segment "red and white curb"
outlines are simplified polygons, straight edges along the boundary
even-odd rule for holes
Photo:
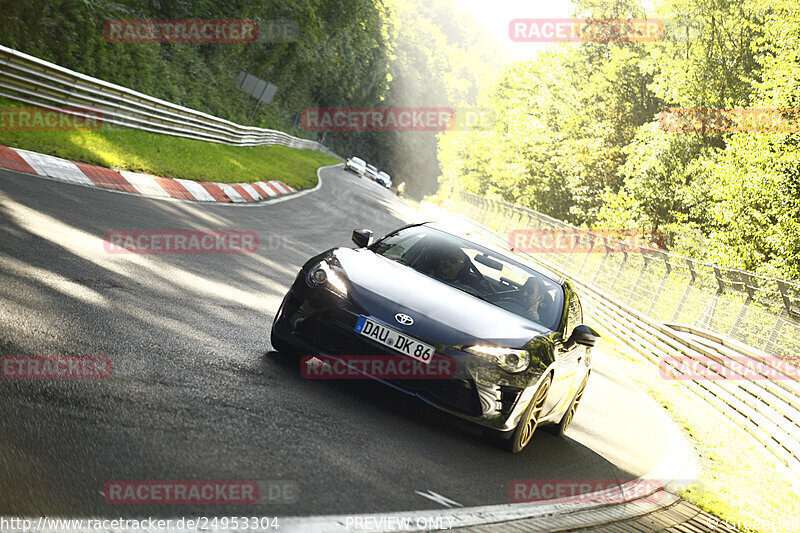
[[[194,201],[232,203],[253,203],[297,192],[293,188],[277,180],[248,183],[217,183],[165,178],[151,175],[126,171],[118,171],[102,167],[70,161],[52,156],[0,145],[0,168],[36,175],[85,186],[108,189],[157,198],[169,198]]]

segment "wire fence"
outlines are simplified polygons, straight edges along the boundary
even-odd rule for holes
[[[508,237],[510,246],[538,256],[571,272],[578,272],[595,286],[628,306],[658,322],[687,324],[734,339],[774,356],[794,361],[800,351],[800,285],[789,280],[768,277],[745,271],[726,268],[644,245],[575,227],[527,208],[462,192],[456,192],[452,197],[457,211]]]

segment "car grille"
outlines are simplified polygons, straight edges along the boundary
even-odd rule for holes
[[[501,394],[501,413],[508,415],[510,414],[522,390],[522,389],[516,387],[500,386]]]
[[[435,403],[471,416],[480,416],[482,412],[478,396],[472,381],[460,379],[427,379],[423,380],[396,380],[391,382],[402,388],[416,393]]]
[[[322,352],[333,355],[356,355],[360,356],[375,355],[390,355],[388,351],[375,347],[356,333],[336,324],[328,322],[321,325],[317,323],[307,321],[298,326],[297,335]]]
[[[323,353],[334,355],[379,356],[398,356],[398,353],[377,347],[351,329],[348,329],[326,316],[323,324],[316,320],[307,320],[298,326],[297,335]],[[411,379],[391,380],[391,383],[405,390],[415,393],[437,404],[471,416],[480,416],[482,412],[477,392],[472,380],[453,379]],[[504,408],[509,401],[508,408],[509,413],[517,394],[511,392],[511,387],[502,387],[509,390],[508,394],[502,394]]]

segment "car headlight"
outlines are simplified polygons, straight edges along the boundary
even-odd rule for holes
[[[526,350],[522,350],[486,345],[467,346],[463,350],[469,353],[494,361],[504,370],[510,373],[518,373],[527,369],[530,363],[530,355]]]
[[[337,294],[346,297],[348,292],[347,286],[342,277],[333,270],[327,262],[323,260],[310,268],[306,280],[309,286],[314,287],[324,287]]]

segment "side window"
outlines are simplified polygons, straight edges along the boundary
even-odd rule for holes
[[[577,326],[583,323],[582,310],[577,294],[573,292],[570,295],[567,325],[565,331],[565,335],[567,336],[571,335],[573,329]]]

